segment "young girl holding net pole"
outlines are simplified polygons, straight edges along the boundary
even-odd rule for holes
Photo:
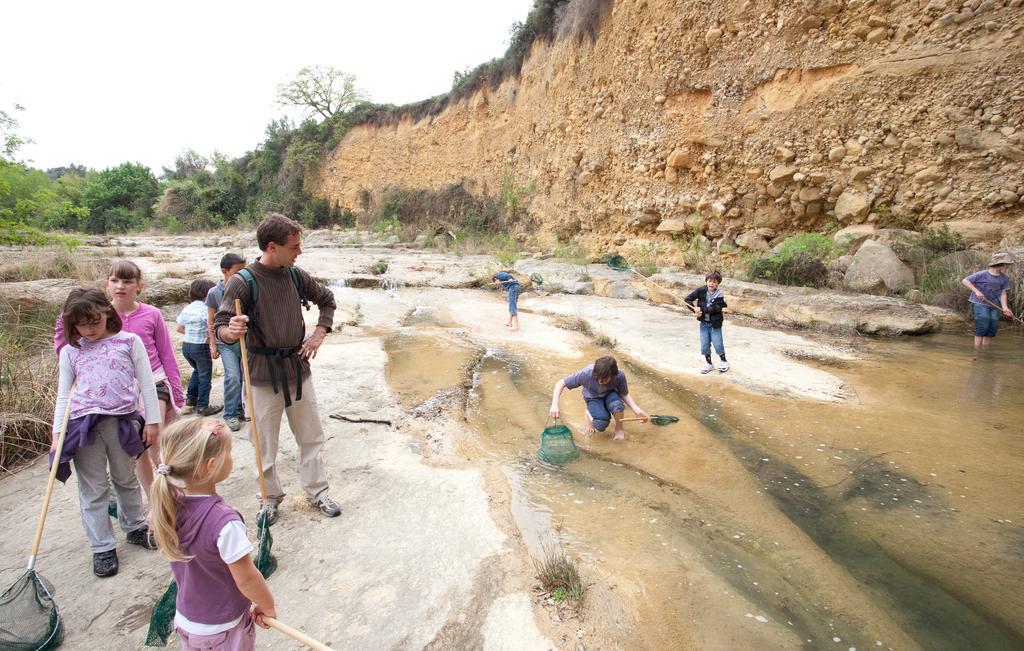
[[[152,525],[159,549],[171,562],[171,569],[178,587],[174,622],[184,650],[214,648],[236,650],[255,649],[255,624],[269,628],[263,617],[276,618],[275,603],[267,583],[252,561],[253,547],[247,537],[241,515],[216,493],[216,486],[230,475],[233,465],[231,456],[232,440],[230,432],[222,421],[209,417],[176,422],[163,432],[160,463],[157,467],[152,496]]]
[[[108,493],[108,471],[119,504],[118,519],[130,542],[151,549],[155,547],[150,537],[134,467],[135,460],[156,437],[159,417],[155,385],[145,348],[137,335],[123,331],[120,317],[101,290],[93,288],[73,290],[64,306],[62,317],[70,344],[61,350],[59,361],[59,379],[54,421],[54,445],[66,411],[69,417],[65,439],[60,458],[52,460],[59,465],[56,477],[64,482],[70,475],[69,462],[73,461],[79,487],[82,522],[93,553],[93,571],[97,576],[106,577],[118,573],[118,563],[114,534],[107,511]],[[144,419],[135,412],[141,391],[145,414]],[[71,386],[77,382],[77,390],[69,397]]]

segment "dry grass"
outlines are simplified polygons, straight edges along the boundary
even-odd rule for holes
[[[580,317],[564,315],[553,317],[553,325],[559,328],[571,331],[579,332],[589,337],[594,334],[588,322]]]
[[[0,282],[14,282],[56,278],[72,278],[84,284],[90,284],[104,277],[109,269],[110,261],[106,258],[58,249],[41,248],[33,251],[33,256],[21,261],[0,265]]]
[[[204,276],[207,270],[197,267],[185,269],[177,269],[167,270],[162,273],[162,276],[167,278],[182,279],[193,279]]]
[[[5,302],[0,302],[0,472],[5,472],[47,450],[49,446],[53,406],[56,393],[57,358],[50,347],[57,307],[35,312],[24,312]]]
[[[563,603],[578,611],[582,605],[585,589],[576,563],[566,555],[560,547],[544,545],[544,558],[534,564],[542,587],[556,603]]]

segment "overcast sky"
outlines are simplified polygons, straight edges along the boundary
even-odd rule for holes
[[[267,123],[285,112],[275,104],[276,87],[306,65],[331,65],[356,75],[358,85],[376,102],[401,104],[437,95],[450,89],[453,73],[503,54],[511,24],[525,19],[533,0],[290,0],[277,2],[222,0],[154,2],[148,0],[91,2],[48,0],[4,3],[3,34],[0,38],[0,108],[10,113],[16,102],[26,109],[16,113],[20,135],[36,141],[20,150],[19,157],[42,169],[73,163],[101,169],[127,161],[146,163],[156,173],[188,147],[208,156],[214,149],[235,157],[260,144]]]

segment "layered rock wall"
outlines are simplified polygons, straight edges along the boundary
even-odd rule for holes
[[[759,250],[792,232],[872,222],[889,225],[948,223],[975,245],[1016,244],[1024,231],[1024,0],[802,0],[787,2],[668,0],[616,0],[605,14],[597,38],[571,37],[535,45],[518,77],[450,106],[437,116],[380,127],[355,127],[321,164],[312,185],[315,193],[359,214],[369,192],[378,196],[387,188],[441,188],[461,180],[471,192],[496,196],[504,189],[521,191],[530,217],[517,227],[543,239],[578,240],[597,248],[685,233]]]

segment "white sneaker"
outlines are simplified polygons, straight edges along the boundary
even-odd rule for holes
[[[701,374],[705,374],[710,373],[713,369],[714,371],[714,367],[711,362],[707,362],[703,368],[701,368],[700,372]]]
[[[719,372],[723,373],[727,372],[730,368],[730,364],[726,361],[722,361],[720,366],[718,368]]]

